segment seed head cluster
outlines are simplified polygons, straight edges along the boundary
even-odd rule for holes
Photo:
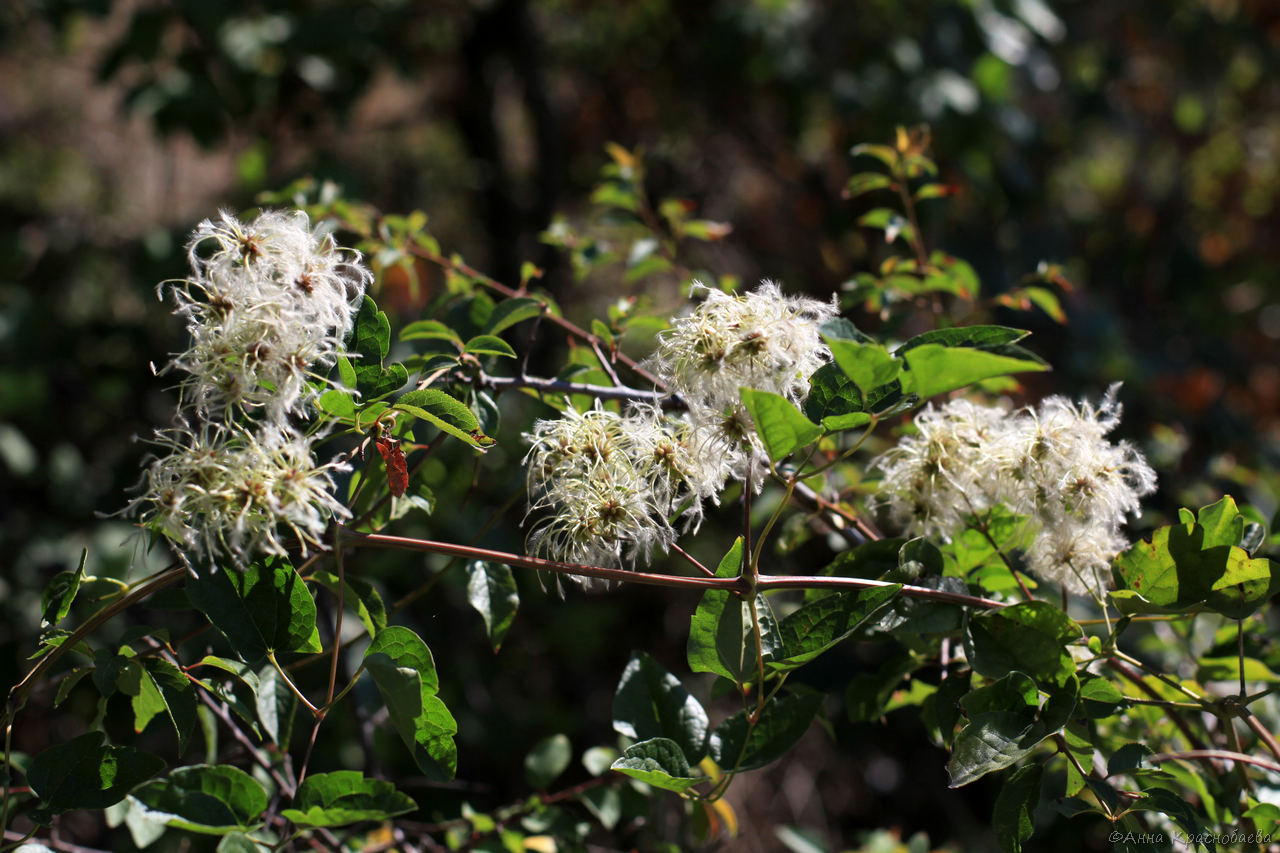
[[[174,427],[156,432],[157,453],[127,511],[190,555],[199,555],[215,566],[222,557],[242,566],[260,553],[285,554],[281,535],[294,534],[303,549],[318,544],[330,517],[347,515],[345,509],[333,496],[333,474],[344,465],[317,462],[312,446],[316,436],[300,430],[294,420],[306,418],[350,330],[361,298],[372,277],[357,252],[338,247],[332,236],[312,229],[304,212],[266,211],[247,224],[227,213],[198,225],[187,247],[192,274],[181,281],[162,284],[158,293],[170,292],[191,339],[189,349],[175,355],[163,370],[184,374],[178,385],[180,399]]]
[[[582,413],[569,410],[559,419],[538,421],[525,438],[532,446],[526,459],[530,512],[540,516],[529,536],[530,548],[552,559],[609,566],[646,562],[655,546],[667,551],[676,538],[676,526],[696,527],[701,519],[703,498],[717,499],[729,479],[748,480],[750,488],[760,488],[762,467],[753,467],[763,452],[752,421],[739,396],[740,387],[771,391],[798,403],[808,395],[810,375],[831,357],[818,332],[820,324],[835,316],[835,306],[806,298],[783,296],[776,284],[766,282],[750,293],[731,295],[697,285],[706,297],[690,314],[677,318],[660,337],[657,351],[646,364],[668,391],[680,396],[685,410],[677,416],[652,405],[631,405],[619,413],[598,407]]]
[[[953,401],[940,408],[928,407],[915,418],[917,434],[906,437],[874,463],[884,474],[878,499],[894,525],[911,534],[949,539],[963,529],[969,518],[1001,503],[1029,519],[1030,542],[1025,555],[1029,569],[1041,578],[1063,585],[1072,592],[1099,596],[1104,592],[1112,559],[1129,544],[1121,529],[1127,515],[1139,513],[1141,497],[1155,491],[1155,474],[1138,450],[1126,442],[1111,443],[1106,437],[1119,423],[1118,385],[1113,385],[1097,407],[1087,402],[1073,403],[1060,395],[1045,399],[1038,408],[1010,412],[961,400]]]

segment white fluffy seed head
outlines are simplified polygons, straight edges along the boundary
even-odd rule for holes
[[[303,549],[318,545],[330,519],[349,517],[349,512],[333,495],[333,473],[349,469],[341,463],[317,464],[311,449],[311,439],[269,424],[255,430],[206,422],[194,427],[185,423],[157,433],[154,444],[167,452],[154,460],[144,474],[142,492],[131,501],[126,511],[185,551],[208,560],[213,567],[227,560],[239,568],[261,553],[286,554],[281,535],[291,531]]]
[[[733,295],[695,283],[695,291],[705,294],[704,300],[689,315],[675,319],[669,329],[660,334],[658,350],[646,364],[691,406],[719,410],[737,403],[742,386],[777,393],[799,403],[808,394],[810,375],[830,359],[830,354],[820,335],[820,325],[836,316],[836,305],[808,298],[783,296],[777,284],[767,281],[749,293]]]
[[[1087,402],[1074,403],[1060,396],[1045,399],[1037,410],[1027,409],[1011,413],[957,399],[940,408],[928,407],[915,418],[917,434],[906,437],[874,463],[884,474],[876,505],[885,509],[892,524],[909,533],[948,540],[961,531],[971,516],[1001,503],[1029,519],[1034,537],[1026,555],[1031,572],[1076,592],[1102,595],[1111,561],[1128,544],[1121,532],[1126,516],[1140,512],[1140,498],[1155,491],[1155,474],[1140,453],[1127,442],[1111,443],[1106,436],[1119,424],[1118,386],[1113,385],[1097,407]]]
[[[310,380],[320,380],[340,352],[372,273],[361,265],[359,253],[339,248],[329,235],[312,230],[304,212],[267,211],[245,224],[227,212],[199,224],[188,245],[192,276],[169,287],[177,304],[175,312],[186,320],[191,339],[190,349],[175,356],[167,367],[187,373],[181,385],[182,403],[202,417],[232,419],[237,411],[265,411],[269,420],[282,421],[290,414],[303,414],[312,394]]]
[[[681,397],[687,407],[682,417],[670,417],[655,406],[633,405],[620,414],[597,407],[586,412],[566,411],[560,419],[539,421],[525,437],[531,447],[526,459],[530,513],[540,515],[529,536],[529,547],[552,559],[610,565],[646,560],[654,546],[667,550],[674,541],[678,521],[688,530],[700,524],[703,499],[717,500],[728,479],[740,479],[758,492],[766,466],[759,436],[738,392],[744,387],[773,392],[800,404],[808,394],[810,375],[831,358],[818,327],[836,316],[835,305],[806,298],[783,296],[776,284],[766,282],[750,294],[730,295],[695,284],[706,297],[690,314],[676,319],[660,336],[658,351],[645,363],[669,390]]]

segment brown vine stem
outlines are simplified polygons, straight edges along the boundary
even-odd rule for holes
[[[696,590],[718,589],[741,593],[748,591],[743,579],[676,576],[551,561],[500,551],[437,541],[359,532],[343,527],[343,535],[348,547],[374,547],[438,553],[486,561],[501,562],[514,566],[572,576],[600,578],[620,582]],[[899,587],[902,596],[988,609],[998,609],[1007,606],[1005,602],[959,593],[870,579],[845,577],[772,575],[761,575],[756,583],[759,591],[786,589],[829,589],[842,590]]]
[[[1242,709],[1242,715],[1246,723],[1255,733],[1273,755],[1280,761],[1280,744],[1273,733],[1259,720],[1257,716],[1247,709]]]
[[[1199,760],[1203,761],[1214,759],[1230,761],[1254,765],[1275,773],[1280,773],[1280,763],[1267,760],[1228,750],[1212,749],[1195,749],[1183,752],[1169,753],[1163,753],[1147,756],[1142,760],[1154,763],[1159,763],[1176,760]]]

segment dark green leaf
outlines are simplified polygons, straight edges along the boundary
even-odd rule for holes
[[[705,754],[709,720],[705,709],[682,685],[679,680],[644,652],[633,652],[616,690],[613,705],[613,728],[619,733],[638,741],[659,737],[667,738],[677,743],[690,763],[696,763]]]
[[[1042,682],[1061,684],[1075,672],[1075,666],[1065,644],[1081,637],[1081,628],[1063,612],[1047,602],[1030,600],[996,611],[969,614],[965,624],[964,645],[969,662],[976,672],[991,678],[1000,678],[1012,671],[1024,672]]]
[[[60,572],[54,576],[42,593],[42,616],[40,628],[51,628],[67,616],[84,576],[84,570],[87,558],[87,549],[83,549],[77,570]]]
[[[453,737],[458,725],[437,695],[439,684],[433,658],[426,644],[413,631],[400,626],[390,626],[377,635],[365,654],[364,666],[371,673],[387,707],[392,723],[411,752],[420,769],[434,778],[451,778],[456,771],[457,756]]]
[[[693,777],[687,760],[678,744],[666,738],[659,737],[633,744],[611,765],[612,769],[659,788],[681,792],[707,779],[703,777]]]
[[[164,714],[173,726],[178,739],[179,756],[185,751],[196,722],[196,698],[193,685],[183,672],[167,661],[156,658],[145,658],[139,668],[140,677],[139,690],[132,698],[132,705],[135,717],[135,731],[141,733],[155,716]]]
[[[363,821],[383,821],[415,810],[417,805],[412,798],[396,790],[392,783],[375,779],[367,779],[357,771],[337,771],[308,775],[299,787],[291,808],[282,811],[282,816],[301,827],[326,827],[343,826]]]
[[[375,636],[386,626],[387,614],[381,597],[370,583],[362,579],[346,575],[343,595],[345,606],[353,609],[370,636]],[[339,589],[339,578],[334,574],[324,570],[316,570],[309,575],[307,579],[323,586],[336,596]]]
[[[825,419],[858,414],[863,414],[863,395],[854,383],[837,364],[829,363],[818,369],[811,378],[810,391],[804,402],[803,410],[806,417],[815,422],[825,422]]]
[[[823,697],[821,693],[805,691],[780,696],[767,703],[756,724],[751,727],[746,709],[721,722],[710,736],[710,755],[723,770],[748,770],[764,766],[779,758],[789,750],[808,729],[822,703]]]
[[[794,669],[809,661],[847,637],[874,617],[896,597],[901,587],[896,585],[832,594],[807,603],[784,618],[778,626],[782,649],[777,658],[769,664],[772,671],[785,671]]]
[[[1038,715],[1031,706],[1020,706],[1016,700],[1008,703],[1013,706],[1013,710],[993,710],[973,715],[968,724],[957,734],[948,767],[951,788],[963,786],[987,774],[1011,765],[1032,751],[1041,741],[1062,729],[1075,707],[1080,689],[1073,674],[1061,687],[1054,687]]]
[[[27,769],[27,783],[42,802],[41,817],[79,808],[102,809],[119,802],[134,788],[164,768],[165,762],[157,756],[126,746],[103,744],[103,732],[90,732],[49,748],[32,759]]]
[[[1042,738],[1033,718],[1028,714],[1009,711],[994,711],[974,716],[957,736],[948,768],[951,778],[950,787],[958,787],[968,784],[986,774],[1007,767],[1032,751]]]
[[[226,637],[237,654],[247,662],[259,663],[271,652],[320,652],[321,648],[317,631],[315,602],[305,584],[290,564],[281,557],[270,556],[251,564],[242,571],[224,570],[198,578],[187,585],[189,599]]]
[[[1009,327],[989,325],[976,325],[930,330],[910,338],[895,350],[895,354],[902,356],[915,347],[927,344],[936,344],[948,347],[963,347],[998,351],[1002,348],[1022,340],[1029,335],[1027,331]]]
[[[998,843],[1006,853],[1020,853],[1023,843],[1031,837],[1034,831],[1034,813],[1040,799],[1040,793],[1043,776],[1043,765],[1031,764],[1017,770],[1004,782],[995,803],[992,821]]]
[[[506,564],[480,561],[474,561],[467,564],[468,579],[467,590],[468,601],[483,617],[489,639],[495,652],[499,650],[506,634],[513,622],[519,605],[519,597],[516,582],[510,567]]]
[[[567,736],[559,733],[538,741],[526,756],[524,762],[525,779],[531,787],[537,790],[544,790],[568,767],[572,756],[571,744]]]
[[[790,401],[778,394],[746,388],[740,388],[741,398],[752,418],[771,460],[778,461],[795,451],[810,444],[822,435],[822,428],[808,420]]]
[[[277,744],[287,749],[291,736],[294,717],[298,703],[297,697],[280,676],[275,667],[268,664],[258,672],[258,688],[254,695],[255,713],[264,733]]]
[[[494,440],[480,432],[478,420],[470,408],[455,398],[440,390],[428,388],[410,391],[398,398],[393,407],[407,412],[432,424],[443,431],[478,449],[486,449],[494,444]]]
[[[1034,714],[1039,706],[1039,692],[1035,681],[1025,673],[1014,671],[987,685],[973,690],[959,701],[967,717],[973,718],[980,714],[995,711],[1007,711]]]
[[[176,769],[165,779],[152,781],[135,791],[133,796],[154,814],[148,817],[164,821],[169,826],[205,834],[225,834],[230,831],[253,828],[268,805],[269,797],[265,789],[250,775],[231,765],[193,765]]]

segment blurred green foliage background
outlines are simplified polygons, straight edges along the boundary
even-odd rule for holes
[[[943,175],[960,193],[924,207],[926,240],[973,263],[990,298],[1045,260],[1062,263],[1071,282],[1065,327],[1042,314],[998,310],[997,320],[1034,330],[1030,343],[1056,370],[1028,381],[1027,396],[1091,393],[1123,379],[1127,435],[1142,445],[1162,474],[1152,519],[1180,504],[1199,506],[1226,490],[1274,513],[1280,403],[1280,8],[1260,0],[1179,0],[1163,4],[996,0],[868,0],[859,3],[530,0],[411,2],[407,0],[171,0],[13,0],[0,11],[0,554],[0,687],[15,682],[35,629],[42,584],[90,547],[90,572],[122,574],[145,557],[124,541],[128,522],[97,515],[121,508],[146,448],[132,440],[168,420],[173,394],[147,368],[180,347],[180,328],[153,296],[156,283],[184,273],[184,238],[196,221],[310,174],[390,213],[424,209],[441,244],[502,281],[516,283],[525,259],[548,270],[542,283],[578,321],[641,289],[673,306],[676,281],[575,280],[568,258],[538,240],[556,214],[576,224],[593,218],[589,195],[609,141],[643,150],[652,196],[678,195],[735,230],[694,259],[698,268],[825,296],[887,254],[876,232],[854,225],[872,201],[842,199],[854,142],[890,140],[896,126],[929,123]],[[542,735],[566,730],[578,750],[609,739],[609,696],[633,645],[679,667],[691,602],[647,591],[548,602],[527,583],[525,607],[500,656],[493,656],[456,583],[409,613],[443,662],[446,700],[461,722],[462,779],[491,780],[439,791],[442,801],[503,801],[521,795],[520,756]],[[983,787],[946,792],[944,760],[911,717],[890,715],[886,725],[850,724],[833,732],[845,751],[829,751],[817,730],[795,756],[735,789],[749,849],[773,849],[772,824],[802,825],[851,845],[859,831],[883,825],[981,849],[990,805]],[[505,454],[433,473],[441,492],[481,481],[469,505],[442,508],[422,529],[467,541],[515,484],[520,413],[509,414]],[[397,326],[420,315],[439,283],[424,266],[420,286],[392,269],[377,297]],[[1101,844],[1105,828],[1073,824],[1044,843],[1070,850]],[[30,742],[76,733],[74,714],[41,720]],[[486,541],[519,549],[518,506]],[[417,583],[392,562],[381,576],[391,599]],[[875,670],[876,653],[851,649],[843,663]],[[324,760],[342,765],[342,741],[335,733]]]

